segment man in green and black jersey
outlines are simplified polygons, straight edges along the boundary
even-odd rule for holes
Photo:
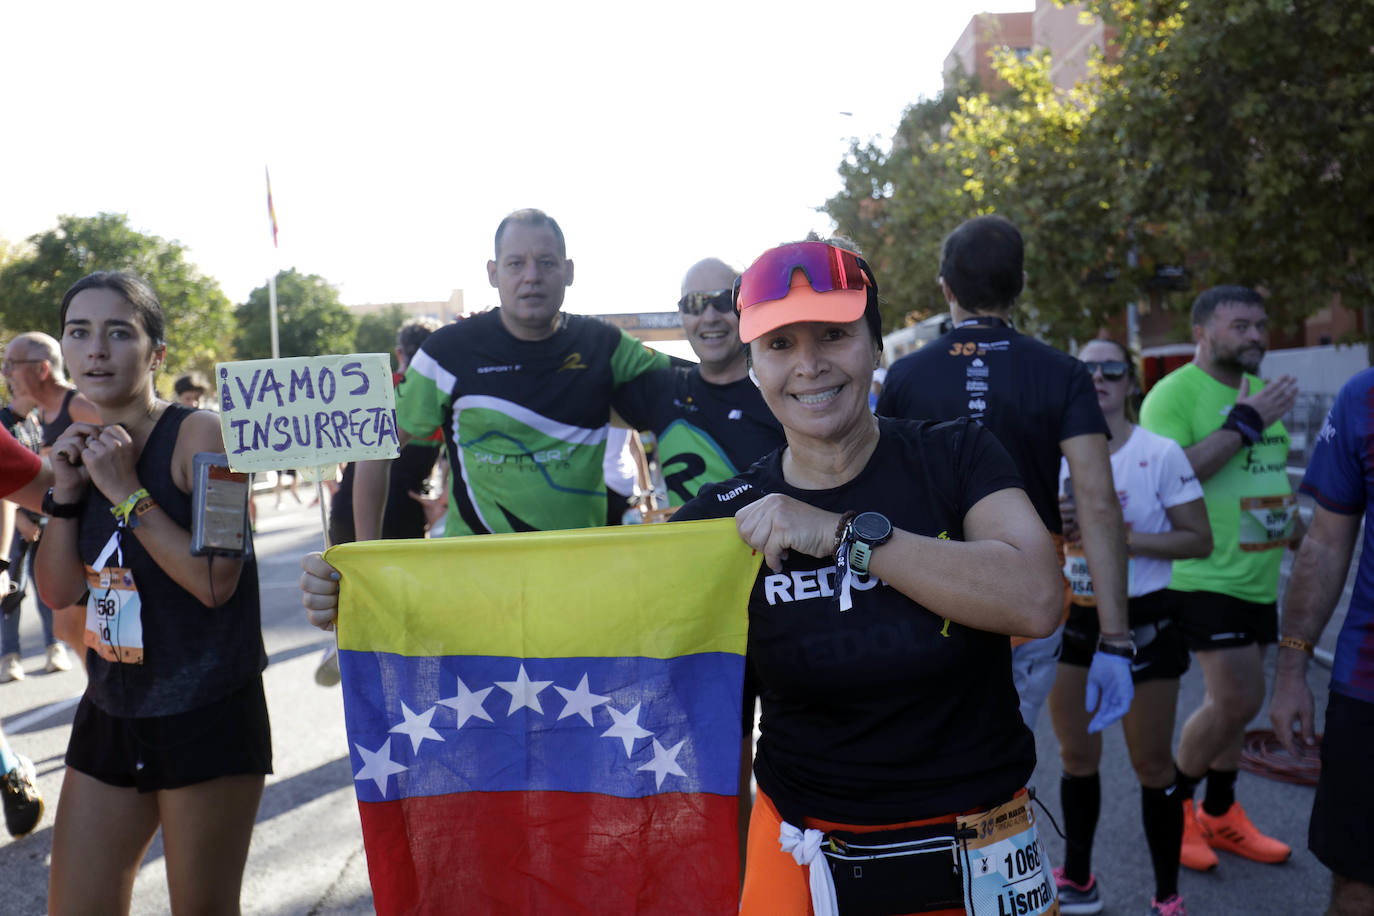
[[[436,330],[422,345],[397,392],[397,419],[402,443],[442,430],[450,464],[452,483],[445,532],[446,536],[588,527],[604,524],[607,507],[601,466],[612,407],[635,428],[649,428],[632,404],[619,403],[623,385],[647,372],[667,367],[669,360],[605,321],[561,312],[566,288],[573,283],[573,269],[559,224],[542,211],[527,208],[508,215],[496,229],[495,258],[487,263],[490,284],[499,291],[500,308]],[[354,517],[358,540],[377,538],[386,491],[386,462],[360,462],[354,483]]]
[[[644,374],[624,389],[622,396],[627,409],[644,418],[658,439],[658,452],[671,506],[679,506],[694,497],[702,485],[733,477],[784,443],[783,431],[748,376],[747,360],[730,294],[738,272],[718,259],[708,258],[692,266],[684,277],[678,306],[685,336],[701,364],[694,366],[676,366]]]

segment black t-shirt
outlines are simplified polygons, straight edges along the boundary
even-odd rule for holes
[[[1062,441],[1083,434],[1109,434],[1090,375],[1079,360],[1001,324],[958,328],[896,362],[890,369],[875,410],[878,415],[914,419],[950,420],[964,415],[984,423],[1010,453],[1023,478],[1028,497],[1047,528],[1056,535],[1062,531],[1058,502],[1058,484]]]
[[[382,535],[384,539],[425,537],[426,521],[423,505],[409,495],[412,491],[421,492],[437,461],[440,446],[432,442],[411,442],[401,448],[389,471],[389,489],[383,515]]]
[[[427,437],[441,428],[451,469],[451,488],[445,536],[590,527],[605,524],[607,507],[602,466],[612,406],[635,428],[648,428],[644,417],[618,400],[619,389],[639,374],[668,366],[668,359],[612,325],[588,316],[563,314],[554,335],[535,341],[517,339],[504,327],[498,309],[437,330],[423,342],[397,392],[397,424],[414,437]]]
[[[691,499],[703,484],[730,478],[785,443],[783,432],[755,385],[746,378],[723,386],[704,381],[698,367],[675,367],[647,372],[623,386],[617,403],[648,419],[648,428],[658,437],[660,461],[669,492],[670,504],[677,507]]]
[[[999,802],[1023,786],[1035,766],[1034,738],[1020,718],[1007,637],[948,622],[875,578],[853,594],[853,608],[839,611],[833,556],[814,558],[791,552],[780,574],[762,566],[749,599],[749,672],[762,704],[761,734],[755,766],[758,783],[784,813],[852,823],[882,824],[941,815]],[[881,511],[898,528],[925,536],[962,540],[964,515],[985,495],[1020,484],[1011,460],[991,435],[967,419],[941,425],[882,419],[878,446],[861,474],[843,486],[826,490],[799,490],[782,479],[780,450],[736,478],[707,486],[673,520],[728,517],[769,493],[782,493],[829,511]]]

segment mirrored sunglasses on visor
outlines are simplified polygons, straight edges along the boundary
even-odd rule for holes
[[[729,314],[733,311],[732,290],[727,288],[708,292],[691,292],[684,295],[678,302],[678,308],[681,313],[693,316],[701,315],[709,308],[713,308],[723,314]]]
[[[867,301],[867,289],[872,285],[866,262],[855,253],[818,241],[785,245],[764,252],[735,283],[735,306],[739,313],[741,339],[746,343],[776,328],[796,322],[817,321],[848,323],[863,316]],[[803,271],[808,285],[792,286],[796,270]]]
[[[1082,361],[1090,376],[1094,376],[1099,369],[1106,381],[1119,381],[1127,375],[1129,367],[1126,362],[1118,360],[1111,360],[1107,361]]]

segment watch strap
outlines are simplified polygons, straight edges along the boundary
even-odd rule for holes
[[[55,518],[76,518],[80,516],[83,508],[84,502],[68,503],[59,503],[55,501],[53,488],[49,488],[42,501],[41,510],[44,515]]]
[[[872,554],[872,546],[866,542],[855,539],[852,544],[849,555],[850,565],[854,573],[862,578],[868,575],[868,569]]]
[[[1134,641],[1129,639],[1125,644],[1107,642],[1100,636],[1095,651],[1130,659],[1135,659],[1137,651]]]

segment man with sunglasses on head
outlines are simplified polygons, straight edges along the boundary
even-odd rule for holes
[[[731,478],[784,443],[782,430],[748,376],[747,358],[739,336],[738,321],[732,302],[732,289],[738,273],[719,259],[708,258],[692,266],[684,277],[678,307],[685,335],[700,363],[690,367],[678,366],[646,373],[622,389],[622,401],[638,415],[644,416],[658,440],[658,452],[671,506],[678,507],[695,496],[701,485]]]
[[[1125,531],[1110,465],[1108,431],[1091,378],[1081,362],[1013,329],[1009,316],[1024,285],[1024,248],[1020,231],[1004,218],[991,216],[965,221],[944,240],[939,279],[955,326],[949,333],[896,362],[890,369],[876,409],[879,416],[947,420],[967,415],[989,428],[1014,459],[1031,502],[1062,552],[1062,525],[1058,495],[1061,454],[1068,463],[1093,595],[1078,598],[1097,607],[1101,636],[1090,665],[1086,699],[1088,711],[1097,710],[1089,730],[1095,733],[1125,715],[1134,694],[1130,663],[1135,651],[1128,625]],[[1025,723],[1032,729],[1054,682],[1063,628],[1047,638],[1022,642],[1013,649],[1013,671]]]
[[[619,395],[627,381],[668,365],[668,359],[604,321],[562,312],[565,290],[573,282],[573,261],[567,257],[563,231],[551,217],[537,209],[522,209],[503,218],[495,234],[495,258],[487,263],[490,284],[499,291],[500,307],[437,330],[425,340],[397,390],[397,418],[402,445],[442,428],[452,481],[444,534],[450,536],[591,527],[606,523],[606,500],[602,464],[612,407],[634,428],[648,428],[632,404],[619,404]],[[358,462],[354,482],[355,533],[359,541],[380,536],[389,461]]]
[[[1268,384],[1256,375],[1267,346],[1267,321],[1263,298],[1254,290],[1243,286],[1219,286],[1202,292],[1191,306],[1196,358],[1155,384],[1142,404],[1141,425],[1180,443],[1203,487],[1215,547],[1209,557],[1175,562],[1170,587],[1180,594],[1179,627],[1202,668],[1207,689],[1204,703],[1185,721],[1176,754],[1180,795],[1185,808],[1181,863],[1202,872],[1218,866],[1217,848],[1260,862],[1274,864],[1288,859],[1291,847],[1258,831],[1235,799],[1235,786],[1246,726],[1260,710],[1264,699],[1263,646],[1277,641],[1277,582],[1285,547],[1297,548],[1302,528],[1287,471],[1289,437],[1279,419],[1292,408],[1297,396],[1296,380],[1286,375]],[[1203,805],[1195,810],[1191,796],[1205,778]]]

